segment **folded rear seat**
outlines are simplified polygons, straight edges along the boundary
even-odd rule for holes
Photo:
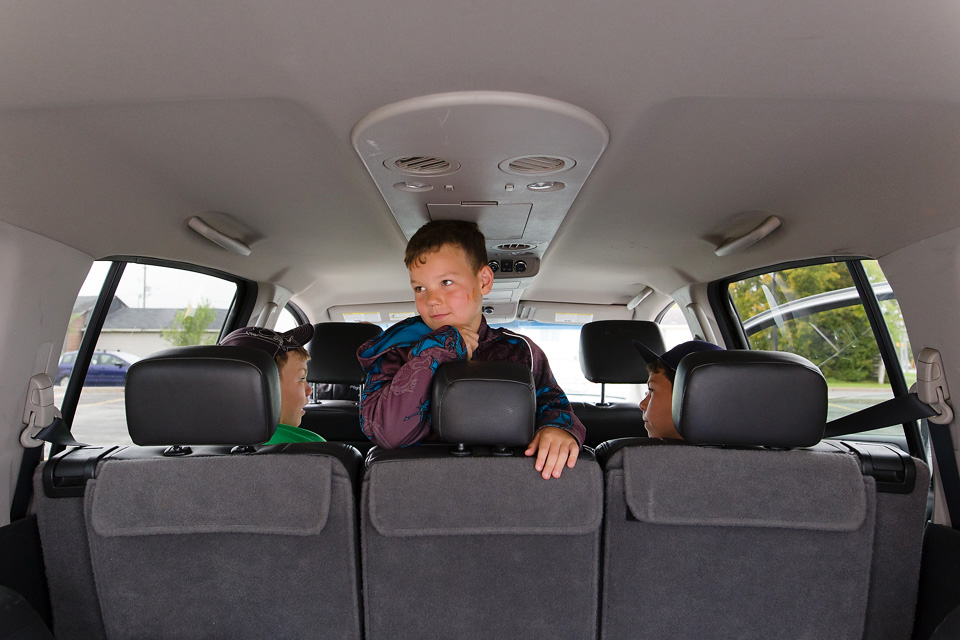
[[[605,471],[606,491],[602,610],[603,638],[910,638],[929,475],[924,463],[884,447],[820,444],[826,416],[826,385],[820,372],[809,362],[791,354],[744,351],[696,353],[683,358],[677,373],[673,403],[673,418],[686,442],[638,438],[611,441],[596,451]]]
[[[632,342],[637,339],[658,353],[665,352],[661,329],[657,323],[649,321],[617,320],[589,322],[583,326],[580,335],[580,366],[586,380],[604,385],[600,403],[572,402],[571,407],[586,428],[586,446],[596,447],[601,443],[612,439],[645,435],[643,423],[643,413],[637,402],[605,402],[605,384],[641,384],[647,382],[648,376],[646,365]]]
[[[322,443],[255,446],[271,437],[279,417],[279,380],[273,359],[257,350],[213,346],[171,349],[134,364],[126,376],[127,426],[137,447],[81,448],[67,451],[43,465],[36,477],[39,521],[57,638],[229,637],[234,638],[360,638],[360,621],[355,489],[360,468],[360,453],[346,445]]]
[[[529,369],[515,363],[462,361],[441,365],[434,379],[432,399],[433,427],[443,440],[460,444],[427,444],[396,450],[373,449],[368,456],[361,511],[366,640],[440,638],[573,638],[596,638],[599,554],[603,478],[590,450],[585,450],[573,469],[565,468],[560,479],[543,480],[523,451],[534,435],[535,391]]]
[[[365,342],[382,332],[379,326],[365,323],[326,322],[315,324],[315,336],[306,347],[311,356],[308,366],[307,380],[312,383],[339,385],[362,385],[365,381],[365,375],[356,356],[357,349]],[[372,445],[360,429],[358,400],[321,399],[306,406],[300,426],[315,432],[329,441],[350,444],[365,454]]]

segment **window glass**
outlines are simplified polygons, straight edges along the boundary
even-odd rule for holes
[[[805,357],[820,368],[828,383],[828,422],[892,398],[893,392],[880,356],[880,350],[849,270],[845,263],[830,263],[771,272],[730,283],[728,291],[751,349],[788,351]],[[877,434],[904,434],[901,426],[869,432]],[[882,276],[877,266],[875,287],[879,286]]]
[[[127,264],[110,307],[89,367],[86,373],[71,432],[78,441],[94,445],[130,444],[125,418],[124,383],[129,365],[156,351],[176,346],[215,344],[237,291],[237,284],[215,277],[179,269],[149,265]],[[58,392],[57,403],[61,402],[63,390],[74,376],[73,364],[110,263],[95,262],[80,293],[68,331],[55,382]]]
[[[680,307],[676,303],[672,303],[661,316],[659,321],[662,331],[665,347],[668,350],[682,343],[693,339],[693,335]]]
[[[514,331],[528,337],[544,351],[557,382],[571,401],[598,402],[601,394],[601,384],[587,381],[583,376],[579,360],[579,344],[581,325],[571,324],[551,324],[532,321],[515,321],[508,324],[495,325]],[[605,395],[607,402],[626,401],[628,385],[607,384]]]
[[[290,309],[288,305],[282,309],[275,324],[274,330],[278,332],[284,332],[294,328],[300,324],[295,316]]]
[[[866,260],[862,262],[869,281],[879,302],[880,307],[887,329],[890,334],[899,365],[903,374],[908,388],[916,381],[916,368],[909,339],[899,304],[877,261],[873,260]]]
[[[527,336],[544,351],[557,382],[571,401],[600,402],[602,385],[585,380],[579,361],[579,351],[581,324],[554,324],[531,321],[515,321],[507,324],[490,324],[492,326],[505,328]],[[668,349],[677,344],[692,339],[692,335],[680,308],[674,303],[661,317],[659,321],[663,330],[665,344]],[[607,402],[640,402],[645,392],[645,385],[629,384],[606,384],[604,397]],[[379,323],[384,330],[396,323]]]

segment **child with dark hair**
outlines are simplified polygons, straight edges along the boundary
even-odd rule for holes
[[[643,414],[644,426],[650,438],[682,439],[673,421],[672,408],[673,386],[678,366],[683,357],[691,353],[706,351],[722,351],[721,347],[705,341],[695,340],[681,343],[660,356],[637,340],[634,340],[634,344],[647,364],[649,376],[647,384],[648,392],[640,404]]]
[[[430,393],[433,375],[440,364],[457,360],[498,360],[523,363],[531,369],[537,389],[536,435],[525,452],[528,457],[536,454],[535,467],[545,479],[560,476],[564,466],[574,467],[586,430],[573,413],[567,398],[554,379],[545,355],[530,339],[506,330],[489,328],[482,314],[482,298],[493,288],[494,274],[488,265],[485,239],[475,222],[444,220],[428,222],[408,242],[405,258],[419,316],[402,321],[360,347],[357,355],[367,375],[361,399],[361,426],[365,434],[380,447],[393,448],[416,444],[431,435]]]

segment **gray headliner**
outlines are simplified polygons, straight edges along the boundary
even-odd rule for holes
[[[674,1],[586,3],[446,2],[191,2],[99,1],[51,5],[24,0],[0,6],[0,219],[97,256],[128,254],[177,259],[284,286],[314,318],[332,305],[412,299],[401,262],[404,237],[351,145],[350,131],[369,111],[403,99],[446,91],[494,90],[530,93],[570,102],[598,116],[610,130],[610,143],[563,223],[525,299],[623,305],[646,283],[665,293],[757,266],[824,254],[881,256],[960,224],[955,213],[960,194],[960,5],[944,2],[862,1],[679,3]],[[766,241],[740,254],[718,259],[712,249],[725,236],[762,220],[753,210],[771,211],[783,217],[783,227]],[[224,212],[207,219],[251,242],[254,252],[245,259],[209,245],[186,228],[186,218],[205,211]]]

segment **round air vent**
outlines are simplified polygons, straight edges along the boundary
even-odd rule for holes
[[[575,166],[576,162],[569,158],[554,156],[523,156],[502,161],[498,166],[504,172],[516,175],[529,176],[538,176],[562,172]]]
[[[536,245],[531,244],[527,243],[504,243],[504,244],[495,245],[495,249],[505,251],[523,251],[533,249]]]
[[[431,156],[405,156],[385,161],[384,166],[389,169],[406,175],[417,176],[438,176],[447,175],[456,172],[460,167],[459,163],[449,161],[445,159]]]

